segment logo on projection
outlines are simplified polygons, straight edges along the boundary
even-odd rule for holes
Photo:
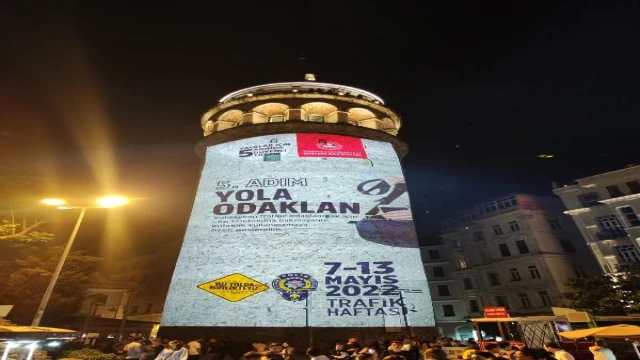
[[[268,289],[268,286],[239,273],[235,273],[230,275],[201,284],[197,286],[199,288],[224,299],[231,302],[236,302],[257,294]]]
[[[272,287],[277,291],[278,291],[283,298],[288,301],[301,301],[306,299],[309,291],[317,290],[318,282],[309,275],[300,273],[289,273],[280,275],[279,274],[278,278],[272,281]]]
[[[399,206],[393,204],[397,199],[407,192],[407,187],[404,178],[388,176],[383,179],[376,179],[368,180],[359,184],[357,189],[362,195],[379,196],[384,196],[380,199],[376,200],[377,205],[365,213],[365,218],[358,221],[351,221],[350,223],[355,224],[358,232],[359,236],[366,240],[386,245],[405,247],[418,247],[417,235],[412,216],[411,209],[407,206]]]
[[[316,157],[353,158],[368,158],[361,139],[352,137],[327,134],[315,134],[299,133],[295,135],[297,136],[298,157]]]

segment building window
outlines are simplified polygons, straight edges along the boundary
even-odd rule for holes
[[[585,278],[586,276],[586,274],[583,268],[577,265],[574,265],[573,267],[573,271],[576,278]]]
[[[531,308],[531,304],[530,299],[529,299],[527,294],[525,293],[518,293],[518,295],[519,297],[523,308]]]
[[[443,316],[446,317],[451,317],[455,316],[455,313],[453,305],[442,305],[443,312]]]
[[[462,278],[463,285],[463,289],[466,290],[471,290],[475,287],[473,287],[473,283],[471,279],[472,278]]]
[[[622,263],[623,262],[640,262],[640,255],[637,250],[635,246],[631,244],[625,245],[619,245],[614,247]]]
[[[138,306],[136,305],[131,307],[129,313],[132,314],[137,314],[138,310]]]
[[[271,115],[269,118],[268,122],[270,123],[279,122],[284,122],[285,118],[285,116],[283,115]]]
[[[308,121],[311,122],[323,122],[324,120],[324,116],[316,114],[312,114],[308,115]]]
[[[528,268],[530,275],[532,279],[540,279],[541,277],[541,275],[537,266],[533,265],[529,266],[528,267]]]
[[[451,295],[450,292],[448,285],[437,285],[437,288],[439,296],[449,296]]]
[[[465,258],[463,254],[457,254],[456,257],[457,264],[459,269],[466,269],[467,267],[467,263]]]
[[[624,195],[621,191],[617,185],[612,185],[606,187],[608,191],[611,198],[613,198],[620,197]]]
[[[550,226],[552,230],[558,231],[562,230],[562,228],[559,221],[557,220],[548,220]]]
[[[591,193],[587,194],[584,194],[578,197],[581,203],[584,207],[589,207],[594,206],[601,205],[599,195],[596,193]]]
[[[544,306],[553,306],[552,303],[551,299],[547,291],[539,291],[538,294],[543,305]]]
[[[500,285],[500,281],[498,273],[492,272],[490,273],[487,274],[487,275],[490,285],[495,286]]]
[[[440,259],[440,255],[438,250],[436,249],[432,249],[428,250],[428,251],[430,259],[434,260],[436,259]]]
[[[458,249],[462,247],[460,241],[456,239],[451,239],[450,242],[453,248]]]
[[[490,259],[488,253],[486,249],[479,249],[478,252],[480,256],[481,263],[486,263],[490,261]]]
[[[520,227],[519,223],[516,221],[512,221],[508,223],[511,230],[511,232],[516,232],[521,230]]]
[[[480,311],[480,307],[478,301],[475,299],[470,299],[469,302],[469,307],[470,313],[479,313]]]
[[[520,254],[526,254],[530,252],[530,251],[527,244],[525,240],[518,240],[515,242],[517,247]]]
[[[627,182],[626,184],[632,194],[636,194],[640,193],[640,182],[638,181],[629,181],[631,182]]]
[[[559,242],[564,252],[569,253],[576,253],[576,250],[573,244],[570,240],[566,239],[558,239]]]
[[[604,216],[596,217],[596,220],[602,230],[623,230],[624,228],[623,226],[618,219],[616,215],[608,215]]]
[[[624,207],[619,207],[618,210],[627,221],[630,226],[628,227],[633,227],[640,226],[640,219],[638,216],[635,212],[634,208],[630,206],[622,206]]]
[[[501,295],[495,297],[496,305],[496,306],[500,306],[504,307],[508,309],[509,306],[508,301],[506,296]]]
[[[445,272],[443,267],[441,266],[437,266],[433,267],[433,273],[434,277],[445,277]]]
[[[492,228],[495,235],[502,235],[503,233],[502,229],[501,229],[500,225],[494,225]]]
[[[499,246],[499,249],[502,256],[503,257],[507,257],[511,256],[511,253],[509,248],[507,244],[505,243],[497,245]]]
[[[483,214],[497,211],[500,209],[504,209],[518,205],[514,195],[486,203],[476,206],[476,210],[479,214]]]
[[[511,276],[511,280],[514,281],[521,281],[521,277],[517,268],[513,268],[509,269]]]
[[[479,231],[480,232],[474,232],[472,235],[472,237],[473,241],[477,242],[484,241],[485,239],[483,232]]]

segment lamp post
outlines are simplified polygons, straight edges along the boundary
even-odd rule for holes
[[[64,264],[72,246],[84,217],[85,212],[89,208],[110,208],[124,205],[130,201],[127,198],[119,196],[105,196],[96,200],[96,205],[90,206],[68,206],[64,200],[60,199],[43,199],[42,203],[55,206],[59,209],[80,209],[79,215],[73,230],[66,244],[63,252],[41,301],[32,322],[31,326],[35,327],[39,326],[54,288],[56,284]]]

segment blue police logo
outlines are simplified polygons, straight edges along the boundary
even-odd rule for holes
[[[277,291],[278,291],[283,298],[288,301],[301,301],[306,299],[309,295],[309,291],[317,290],[318,282],[309,275],[300,273],[289,273],[280,275],[279,274],[278,278],[272,281],[272,287]]]

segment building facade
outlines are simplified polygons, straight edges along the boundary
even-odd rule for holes
[[[572,290],[565,283],[571,278],[592,275],[597,267],[573,222],[563,211],[562,202],[556,198],[521,194],[513,194],[483,203],[446,221],[441,232],[443,245],[422,248],[423,259],[432,294],[437,325],[445,336],[463,339],[471,337],[472,329],[466,319],[483,317],[483,307],[506,306],[512,316],[552,314],[551,306],[567,306],[564,294]]]
[[[571,216],[604,273],[614,273],[630,269],[633,265],[640,265],[640,166],[630,166],[624,169],[596,175],[576,180],[574,184],[553,189],[554,193],[561,198],[567,210],[565,213]]]

